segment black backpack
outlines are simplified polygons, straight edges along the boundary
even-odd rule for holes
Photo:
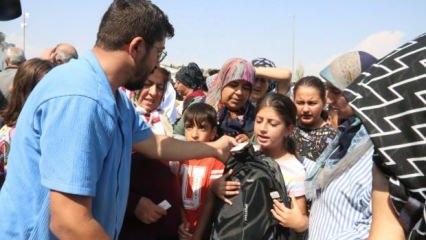
[[[266,239],[283,240],[288,239],[290,231],[279,225],[272,215],[271,211],[273,204],[272,197],[282,202],[289,208],[292,200],[288,197],[283,177],[278,164],[272,159],[259,152],[255,152],[252,145],[249,145],[242,150],[234,155],[226,164],[225,172],[233,168],[233,172],[229,180],[238,180],[241,184],[240,193],[230,199],[233,204],[229,205],[221,201],[216,201],[215,208],[213,215],[213,222],[210,240],[238,240],[243,239],[262,240]]]

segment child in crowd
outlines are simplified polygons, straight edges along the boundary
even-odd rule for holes
[[[299,219],[292,219],[283,203],[274,199],[274,205],[272,211],[273,215],[283,227],[287,227],[298,232],[302,232],[307,229],[308,223],[308,219],[306,211],[306,202],[304,188],[304,182],[306,175],[304,168],[301,162],[297,159],[295,145],[290,136],[296,123],[296,108],[291,99],[281,94],[271,93],[266,96],[259,104],[256,113],[254,131],[256,135],[256,141],[263,153],[277,161],[282,172],[286,186],[288,195],[292,198],[292,208],[297,209],[303,213],[303,217]]]
[[[10,101],[6,108],[0,112],[5,124],[0,130],[0,188],[2,186],[6,172],[6,167],[10,146],[11,138],[13,137],[18,117],[23,107],[26,100],[34,88],[48,71],[49,72],[54,66],[48,61],[37,58],[33,58],[23,63],[17,70],[11,89],[11,96]]]
[[[297,152],[301,157],[306,157],[314,161],[318,158],[323,151],[334,138],[338,131],[325,121],[322,115],[325,113],[324,107],[326,103],[326,92],[324,83],[319,78],[312,76],[308,76],[300,79],[296,84],[294,88],[294,99],[297,109],[297,126],[294,131],[293,138],[295,140]]]
[[[181,183],[183,210],[182,217],[183,221],[179,228],[179,235],[180,239],[192,239],[192,236],[198,224],[207,224],[199,222],[204,208],[212,208],[206,204],[212,204],[210,201],[207,203],[207,199],[209,194],[209,188],[212,181],[222,176],[224,166],[222,162],[214,158],[204,158],[202,159],[193,159],[182,162],[179,171]],[[210,105],[203,103],[194,103],[187,108],[183,116],[185,129],[185,138],[189,141],[198,141],[207,142],[212,141],[216,138],[217,124],[217,115],[215,109]]]
[[[276,92],[290,97],[290,89],[292,73],[291,73],[290,69],[284,68],[280,68],[276,67],[274,62],[268,59],[264,58],[257,58],[251,61],[256,70],[255,79],[252,92],[250,96],[250,100],[252,104],[256,106],[263,98],[269,92]]]
[[[286,185],[287,193],[292,199],[292,204],[291,209],[287,208],[284,204],[276,200],[271,211],[273,215],[278,221],[280,225],[292,229],[297,232],[302,232],[306,230],[308,226],[308,221],[304,185],[306,174],[304,167],[297,157],[295,144],[290,137],[296,124],[296,108],[290,97],[275,93],[268,93],[265,97],[259,104],[256,110],[254,129],[254,133],[256,137],[256,147],[266,155],[276,160],[280,167]],[[235,195],[240,187],[237,181],[224,181],[225,174],[222,178],[217,181],[212,188],[214,193],[220,198],[229,203],[228,197]],[[290,214],[294,211],[298,211],[299,214]]]

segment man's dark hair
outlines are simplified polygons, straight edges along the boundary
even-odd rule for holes
[[[97,36],[96,46],[100,47],[107,50],[117,50],[131,42],[132,39],[139,36],[143,38],[146,43],[148,48],[152,47],[153,43],[163,40],[166,37],[170,38],[174,36],[174,28],[170,23],[167,16],[154,4],[146,0],[115,0],[110,6],[103,16]]]

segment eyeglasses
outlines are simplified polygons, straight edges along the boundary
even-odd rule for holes
[[[167,52],[163,50],[163,49],[156,46],[154,46],[158,52],[158,57],[157,55],[158,61],[158,62],[162,62],[165,58],[167,56]]]
[[[167,55],[167,52],[165,51],[161,51],[158,56],[158,61],[161,62],[164,60]]]

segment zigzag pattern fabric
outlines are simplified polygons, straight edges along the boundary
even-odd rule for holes
[[[426,239],[426,233],[426,143],[426,34],[424,34],[396,49],[376,63],[353,82],[344,92],[352,107],[363,121],[375,146],[376,153],[375,164],[390,176],[390,194],[393,205],[408,235],[408,239]]]

